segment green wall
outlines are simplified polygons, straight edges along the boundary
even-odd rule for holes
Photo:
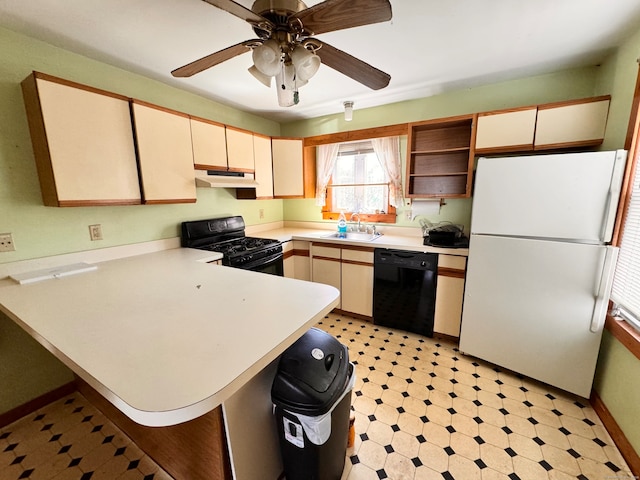
[[[17,252],[0,254],[0,263],[77,251],[176,237],[180,220],[241,213],[249,225],[283,220],[320,221],[320,209],[310,200],[237,201],[230,191],[222,189],[198,189],[198,202],[192,205],[56,208],[42,206],[25,113],[19,84],[33,69],[167,107],[269,135],[306,136],[564,100],[609,93],[613,96],[604,149],[622,148],[637,71],[636,59],[640,49],[640,31],[600,67],[583,68],[451,92],[417,100],[360,110],[357,104],[352,123],[344,122],[342,115],[333,115],[283,125],[227,107],[173,87],[54,47],[4,29],[0,29],[0,144],[0,232],[13,232]],[[0,313],[0,414],[70,380],[70,372],[12,322]],[[596,389],[636,449],[640,452],[640,391],[629,388],[627,379],[640,377],[640,362],[606,332],[596,382]],[[448,200],[439,217],[431,221],[449,220],[469,226],[471,200]],[[95,223],[102,223],[105,240],[90,242],[87,226]],[[398,226],[416,226],[401,215]],[[264,209],[265,219],[258,219],[258,209]]]
[[[640,376],[640,360],[632,354],[616,339],[609,333],[605,332],[600,353],[594,387],[633,447],[636,453],[640,453],[640,386],[638,382]],[[637,58],[640,54],[640,29],[613,55],[602,66],[602,72],[597,87],[600,93],[611,92],[612,102],[608,122],[604,148],[610,149],[623,148],[629,121],[629,117],[638,70]]]
[[[446,92],[435,96],[377,107],[359,110],[356,103],[352,122],[345,122],[343,114],[330,115],[282,125],[282,135],[303,137],[424,120],[509,108],[553,102],[594,96],[600,72],[599,67],[587,67],[461,90]],[[428,218],[430,222],[448,221],[465,226],[465,231],[469,232],[472,199],[447,199],[439,214]],[[307,220],[322,221],[320,208],[315,206],[313,200],[285,200],[284,205],[284,220]],[[404,212],[412,207],[406,206],[398,209],[397,226],[404,227],[418,227],[420,218],[411,221],[405,219]],[[406,152],[406,137],[401,145],[401,151]],[[406,165],[406,153],[402,160],[403,172]]]
[[[59,254],[178,237],[180,221],[239,213],[249,225],[282,220],[282,200],[250,201],[237,201],[229,189],[197,189],[197,204],[112,207],[51,208],[43,207],[20,86],[20,82],[34,70],[39,71],[195,115],[269,135],[278,135],[281,131],[278,123],[233,109],[150,79],[63,50],[5,29],[0,29],[0,157],[0,233],[12,232],[16,252],[0,253],[0,263]],[[72,380],[71,372],[4,315],[0,315],[0,414]],[[92,242],[89,238],[88,224],[101,223],[105,240]],[[264,219],[259,219],[259,209],[264,209]]]

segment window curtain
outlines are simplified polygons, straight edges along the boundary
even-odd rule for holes
[[[324,206],[326,201],[327,187],[332,175],[338,152],[339,144],[328,144],[318,146],[318,153],[316,161],[316,174],[317,178],[316,185],[316,206]]]
[[[403,206],[403,197],[401,168],[400,151],[400,146],[399,137],[388,137],[371,139],[372,146],[386,173],[389,183],[389,204],[397,208]]]

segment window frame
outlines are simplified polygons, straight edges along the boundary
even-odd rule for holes
[[[629,207],[637,162],[640,154],[640,68],[639,69],[631,109],[628,128],[624,147],[628,152],[628,161],[626,166],[613,235],[612,245],[620,247],[623,230]],[[640,333],[624,320],[618,320],[609,314],[607,314],[605,326],[607,330],[625,346],[636,358],[640,359]],[[614,304],[610,300],[610,307]]]
[[[408,123],[363,129],[309,137],[304,137],[304,147],[307,152],[309,148],[315,150],[316,146],[335,143],[341,143],[385,137],[396,136],[408,136]],[[397,220],[397,215],[396,208],[390,207],[389,212],[385,214],[361,214],[360,218],[361,222],[378,223],[388,223],[395,224]],[[322,209],[322,218],[326,220],[338,220],[340,212],[330,212],[326,205],[331,205],[331,188],[328,188],[325,205]],[[344,212],[348,220],[353,212]]]
[[[386,213],[374,214],[355,212],[343,212],[349,221],[352,215],[357,214],[361,222],[378,223],[396,223],[397,214],[396,213],[396,208],[391,206],[388,201],[388,195],[387,198]],[[325,204],[322,208],[323,219],[335,219],[337,220],[341,212],[332,209],[334,199],[333,194],[334,188],[341,188],[338,186],[332,186],[332,179],[328,184]],[[354,142],[340,142],[340,144],[345,144],[352,143]],[[365,186],[368,184],[353,184],[359,186]],[[358,142],[365,142],[371,139],[365,139]],[[387,189],[390,182],[387,182]]]

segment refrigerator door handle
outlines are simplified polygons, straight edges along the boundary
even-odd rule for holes
[[[617,150],[614,162],[610,186],[607,196],[603,222],[602,224],[601,239],[602,242],[610,242],[612,237],[618,205],[618,200],[620,196],[622,182],[624,175],[624,169],[626,164],[627,152],[623,150]]]
[[[599,284],[597,291],[594,308],[591,320],[590,329],[592,333],[599,333],[603,327],[612,286],[618,252],[618,247],[607,246],[605,249],[605,257]]]

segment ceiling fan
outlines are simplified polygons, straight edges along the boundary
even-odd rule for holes
[[[322,63],[372,89],[377,90],[388,86],[391,77],[386,73],[318,39],[313,35],[387,21],[393,17],[389,0],[326,0],[309,8],[300,0],[255,0],[250,10],[232,0],[202,0],[248,22],[252,27],[258,38],[245,41],[198,59],[171,72],[174,77],[189,77],[248,51],[252,51],[254,65],[248,70],[260,81],[270,88],[271,80],[275,76],[279,106],[291,106],[299,103],[298,89],[305,84],[317,71]]]

